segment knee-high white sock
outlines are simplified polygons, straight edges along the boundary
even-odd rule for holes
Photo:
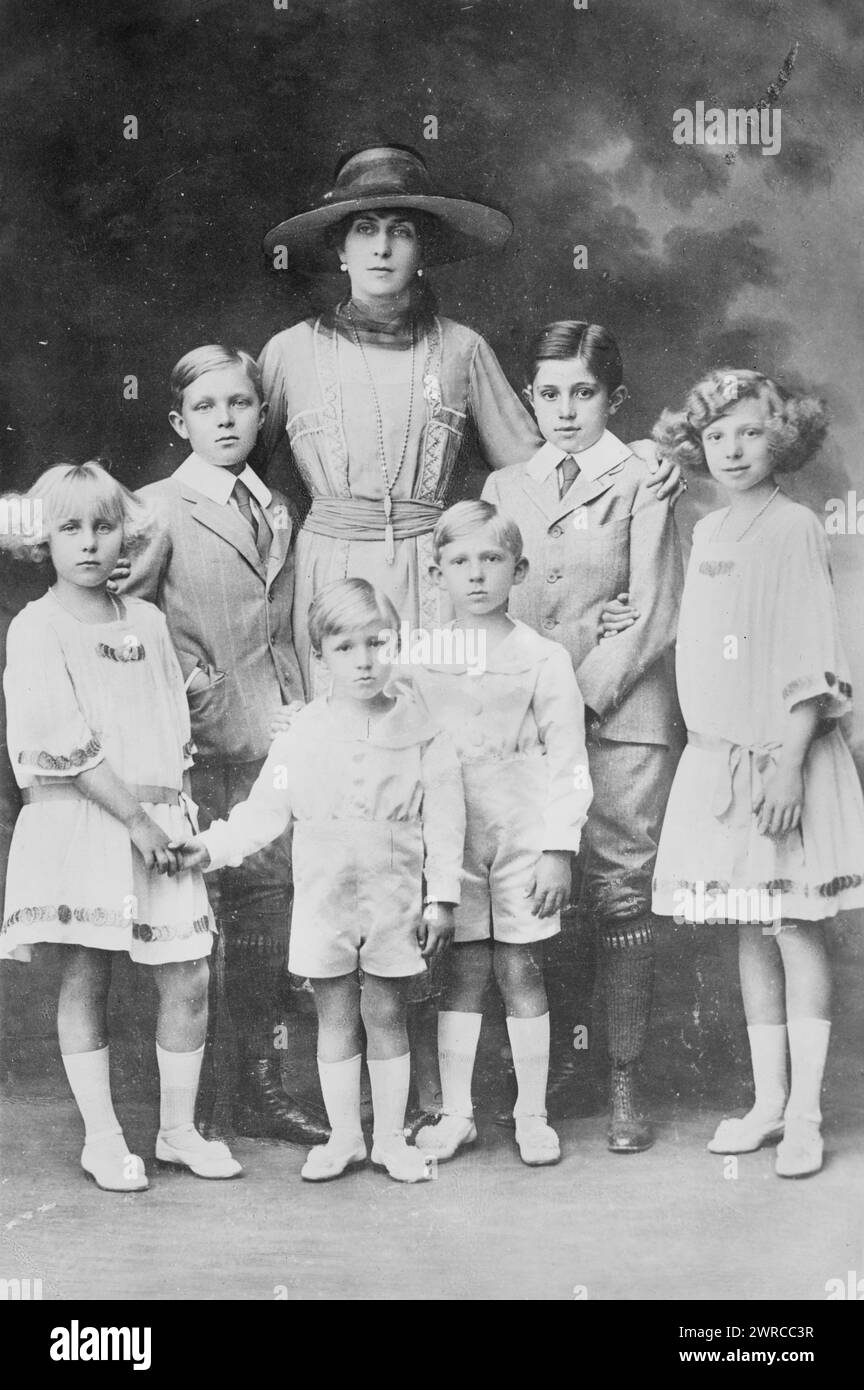
[[[788,1092],[787,1073],[787,1029],[785,1024],[754,1024],[747,1027],[750,1048],[755,1094],[753,1111],[768,1119],[782,1118]]]
[[[361,1055],[338,1062],[325,1062],[318,1058],[318,1069],[323,1098],[332,1133],[332,1142],[356,1145],[362,1137],[360,1097]]]
[[[550,1021],[548,1013],[534,1018],[523,1018],[511,1016],[506,1019],[518,1089],[514,1117],[546,1115],[546,1092],[548,1077],[550,1045]]]
[[[105,1134],[115,1134],[121,1132],[121,1127],[113,1106],[110,1087],[109,1060],[109,1047],[85,1053],[63,1054],[63,1061],[69,1083],[85,1125],[85,1136],[88,1141]]]
[[[438,1050],[442,1089],[442,1102],[445,1113],[471,1118],[473,1114],[471,1086],[482,1021],[482,1014],[456,1011],[440,1011],[438,1018]]]
[[[819,1123],[822,1119],[821,1106],[821,1093],[830,1037],[831,1021],[817,1018],[790,1018],[787,1023],[791,1064],[791,1088],[785,1117],[803,1117]]]
[[[376,1145],[385,1146],[395,1138],[403,1136],[410,1077],[410,1052],[399,1057],[390,1059],[367,1059],[372,1094],[373,1114],[373,1138]]]
[[[176,1052],[163,1049],[157,1042],[156,1051],[160,1082],[160,1128],[163,1132],[193,1124],[195,1103],[197,1095],[205,1045],[191,1052]]]

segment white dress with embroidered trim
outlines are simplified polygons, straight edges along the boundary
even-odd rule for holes
[[[64,609],[51,592],[26,606],[9,627],[4,685],[7,700],[9,753],[20,788],[29,789],[72,782],[77,774],[105,760],[124,783],[181,789],[184,768],[191,765],[191,734],[182,677],[162,613],[146,601],[125,597],[125,615],[98,625],[81,622]],[[210,953],[213,922],[201,873],[189,870],[171,879],[147,871],[123,824],[93,801],[82,797],[33,801],[23,806],[15,826],[9,861],[0,956],[29,960],[34,942],[60,942],[128,952],[133,959],[150,964],[197,959]],[[147,812],[171,838],[186,839],[194,832],[194,808],[189,801],[177,805],[144,803]]]
[[[819,920],[864,905],[864,799],[855,766],[837,720],[851,710],[851,693],[831,579],[827,538],[813,512],[784,498],[742,542],[728,537],[726,523],[714,540],[723,512],[712,513],[697,523],[681,608],[676,653],[678,693],[687,728],[711,744],[707,747],[688,742],[678,767],[663,826],[655,873],[653,911],[690,921]],[[801,829],[775,840],[759,834],[751,802],[771,769],[789,711],[802,699],[820,695],[831,721],[811,745],[804,766],[804,799]]]

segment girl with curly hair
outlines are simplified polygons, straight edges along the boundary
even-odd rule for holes
[[[688,740],[670,795],[655,871],[653,910],[685,922],[737,924],[740,978],[752,1060],[756,1100],[746,1116],[722,1120],[708,1146],[715,1153],[744,1153],[780,1139],[775,1170],[787,1178],[816,1172],[822,1165],[821,1091],[830,1034],[830,971],[823,924],[840,911],[864,906],[864,799],[853,762],[837,721],[851,708],[851,688],[840,642],[826,536],[814,513],[791,500],[781,488],[785,475],[804,466],[820,447],[827,427],[824,409],[815,398],[790,393],[758,372],[720,369],[693,387],[681,413],[664,412],[653,433],[664,455],[708,471],[726,494],[728,505],[697,522],[681,609],[676,658],[678,689]],[[791,1062],[791,1088],[787,1087],[787,1043]]]

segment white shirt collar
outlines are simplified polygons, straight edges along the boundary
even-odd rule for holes
[[[586,450],[573,455],[579,466],[581,475],[591,482],[632,455],[632,450],[606,429],[600,439]],[[547,440],[526,465],[526,470],[535,481],[544,482],[564,459],[569,456],[567,451]]]
[[[192,452],[177,469],[174,476],[218,504],[225,505],[229,503],[236,479],[240,478],[263,510],[272,500],[271,492],[260,478],[247,464],[240,474],[236,475],[226,468],[221,468],[208,462]]]

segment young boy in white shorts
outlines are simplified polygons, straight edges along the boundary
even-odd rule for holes
[[[455,614],[447,657],[457,656],[460,642],[473,655],[470,663],[429,664],[413,668],[414,684],[432,718],[454,741],[462,764],[467,821],[461,897],[439,1024],[439,1048],[444,1112],[441,1121],[418,1132],[418,1147],[442,1160],[477,1138],[471,1099],[471,1082],[481,1025],[484,993],[493,971],[503,997],[518,1089],[514,1115],[520,1157],[530,1165],[552,1164],[560,1158],[559,1138],[547,1123],[545,1099],[549,1060],[549,1013],[543,974],[542,942],[560,932],[560,909],[569,900],[571,855],[577,853],[592,794],[584,738],[584,707],[567,650],[507,616],[510,591],[528,573],[519,528],[486,501],[458,503],[443,514],[433,533],[434,572],[449,594]]]

